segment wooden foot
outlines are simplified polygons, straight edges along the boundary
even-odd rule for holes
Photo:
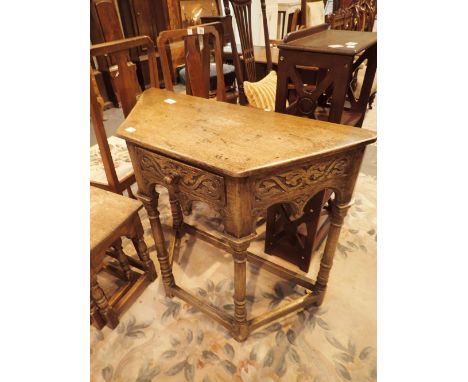
[[[138,197],[142,202],[147,212],[150,222],[153,236],[157,253],[158,260],[160,264],[161,274],[166,294],[169,298],[175,296],[172,289],[175,285],[174,278],[167,250],[165,246],[165,241],[159,216],[159,212],[157,208],[159,194],[155,192],[151,198],[139,192]]]
[[[108,326],[113,330],[119,323],[119,321],[116,313],[113,308],[109,305],[108,301],[103,291],[97,282],[96,275],[91,271],[91,295],[92,299],[96,304],[99,312],[104,319]]]

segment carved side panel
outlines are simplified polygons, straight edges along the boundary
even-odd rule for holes
[[[257,214],[273,203],[288,201],[300,212],[307,201],[311,197],[317,192],[325,188],[341,187],[352,173],[354,156],[351,154],[344,154],[330,158],[324,159],[315,163],[298,167],[276,174],[259,178],[254,181],[254,203],[255,207],[252,213]]]
[[[154,183],[164,185],[164,177],[178,175],[178,188],[186,203],[190,200],[200,200],[218,207],[223,207],[225,204],[225,191],[224,178],[220,176],[213,174],[154,153],[138,147],[136,147],[135,151],[138,158],[138,161],[143,178],[146,183]]]

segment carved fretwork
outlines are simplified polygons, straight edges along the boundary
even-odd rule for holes
[[[352,156],[346,155],[330,160],[325,160],[314,164],[292,169],[277,175],[259,179],[255,181],[255,202],[263,202],[276,196],[281,194],[304,190],[308,188],[316,183],[324,181],[331,178],[346,177],[348,174],[348,170],[352,161]]]
[[[186,212],[189,210],[190,200],[201,200],[217,206],[225,206],[225,191],[224,180],[221,176],[215,175],[159,155],[140,148],[136,148],[136,153],[138,157],[138,161],[144,179],[147,184],[153,183],[164,185],[164,178],[170,176],[178,176],[179,180],[177,186],[180,192],[184,197],[181,196],[183,206]]]

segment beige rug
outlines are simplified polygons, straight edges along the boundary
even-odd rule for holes
[[[148,287],[136,303],[122,316],[120,325],[112,331],[105,327],[101,332],[91,327],[91,381],[136,381],[140,382],[173,381],[235,381],[239,382],[262,381],[376,381],[376,179],[361,173],[355,193],[356,204],[350,209],[343,228],[330,279],[328,292],[322,307],[301,312],[257,330],[242,344],[232,339],[225,329],[183,301],[165,298],[160,277]],[[213,304],[229,312],[233,312],[233,267],[230,255],[188,235],[184,240],[174,271],[177,282]],[[248,315],[256,315],[302,294],[302,288],[281,280],[268,272],[248,265]],[[196,204],[192,220],[213,230],[222,229],[221,219],[201,206]],[[170,212],[166,193],[162,194],[160,204],[167,242],[170,237]],[[153,261],[158,265],[146,215],[141,213],[146,232],[146,239]],[[260,237],[250,246],[253,253],[262,254],[264,227],[259,227]],[[322,247],[314,257],[309,275],[315,279]]]

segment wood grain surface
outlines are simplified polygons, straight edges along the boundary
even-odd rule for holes
[[[331,154],[366,145],[376,140],[376,133],[368,130],[276,113],[179,94],[164,90],[151,88],[144,92],[130,114],[116,132],[119,137],[151,150],[196,166],[233,177],[243,177],[252,175],[263,170],[302,163],[312,156],[316,159]],[[137,130],[132,132],[126,131],[130,126]],[[169,99],[177,102],[170,104],[164,101]]]

